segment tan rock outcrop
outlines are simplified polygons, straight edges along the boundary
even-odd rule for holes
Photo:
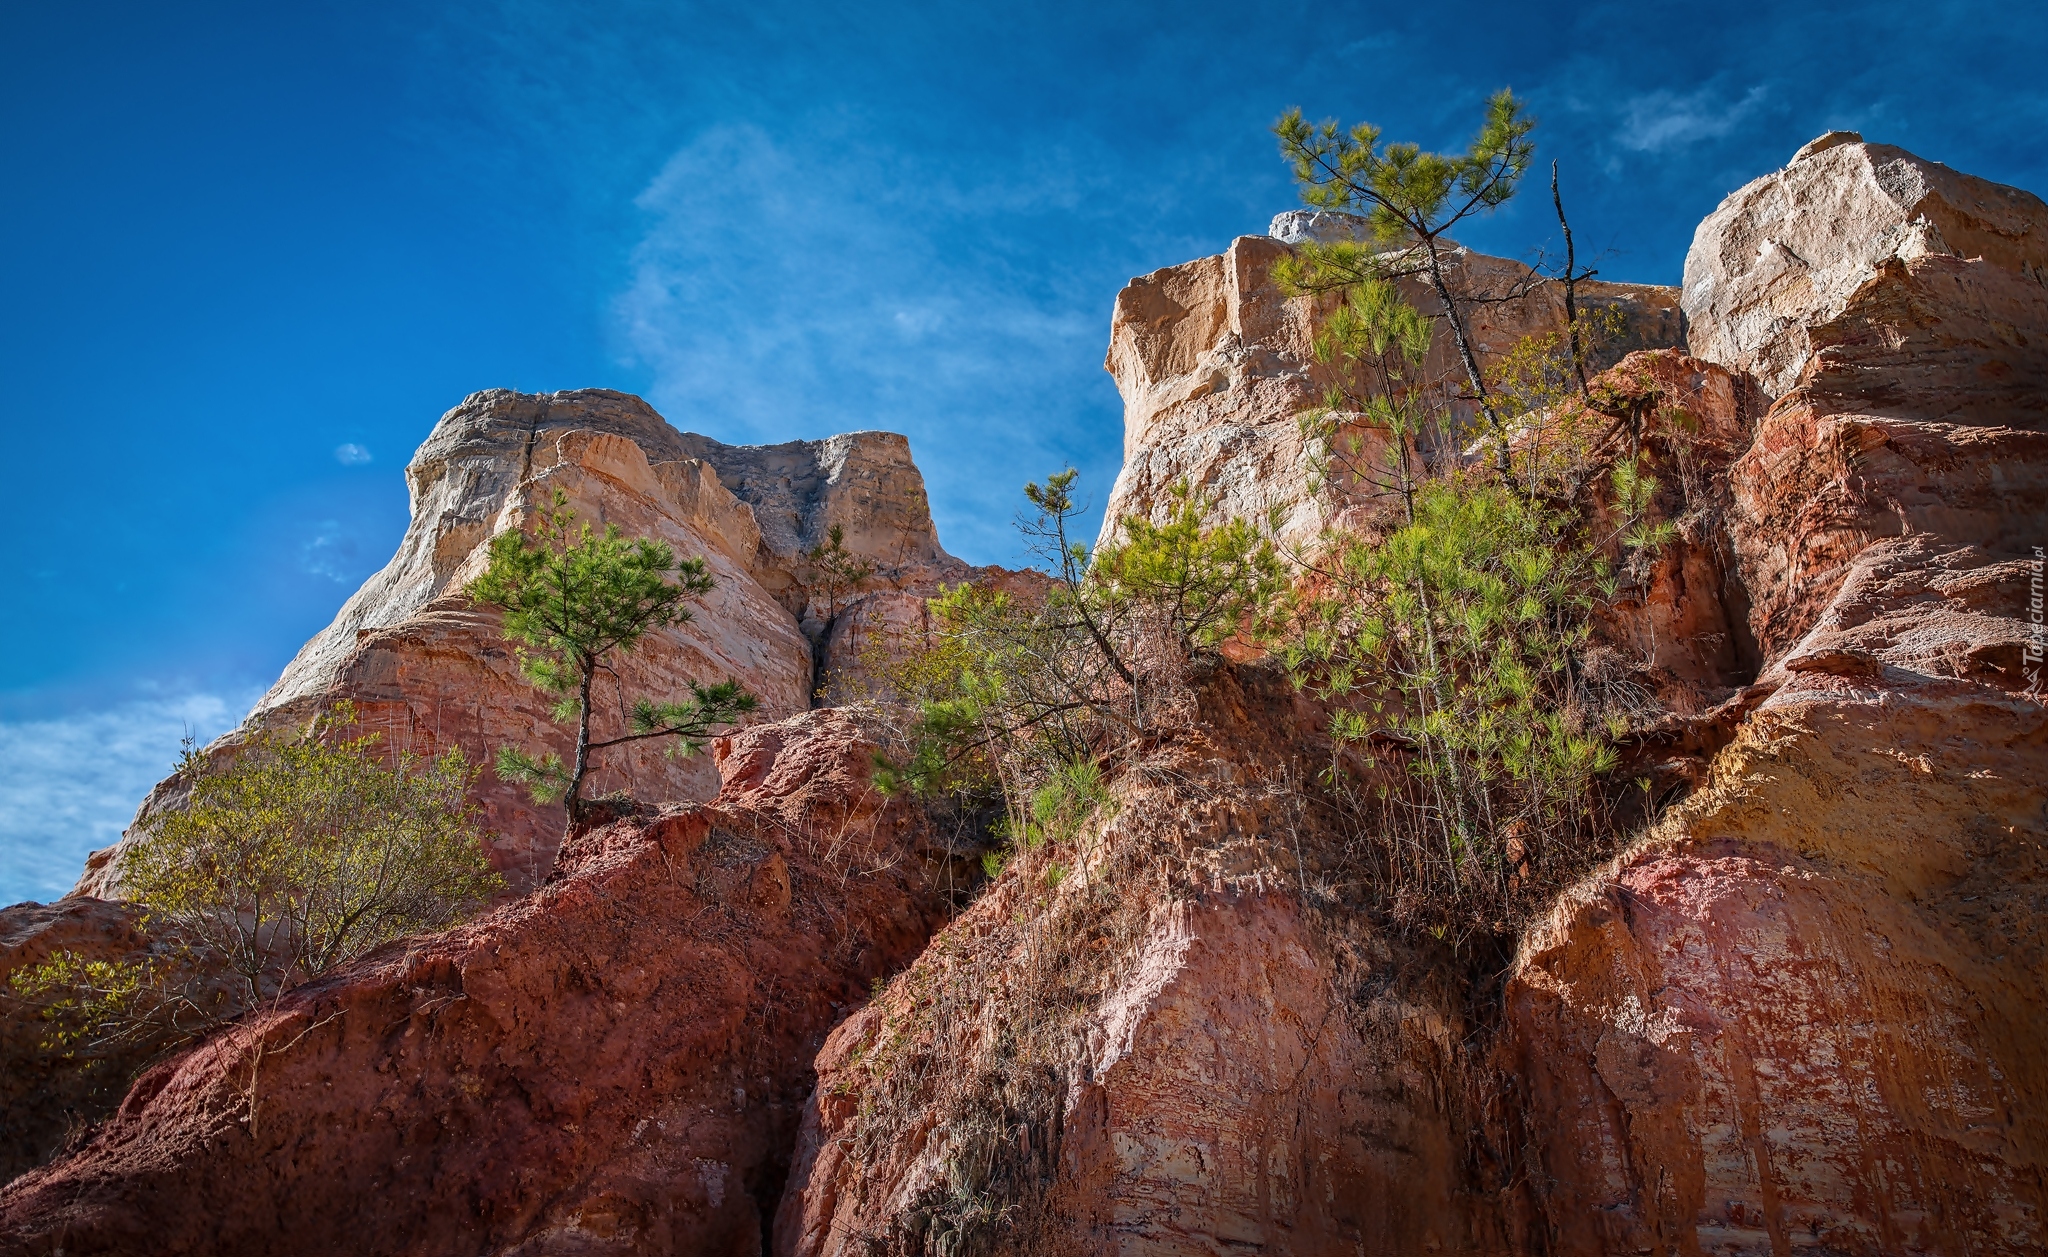
[[[571,734],[550,717],[551,701],[524,680],[495,610],[473,606],[461,590],[482,570],[490,536],[523,525],[534,506],[561,490],[580,519],[664,540],[681,556],[703,555],[717,584],[686,623],[657,631],[614,663],[624,697],[678,695],[688,681],[738,680],[760,700],[763,719],[805,711],[822,681],[858,671],[873,603],[912,603],[975,571],[940,549],[919,474],[901,435],[864,433],[764,447],[734,447],[674,430],[641,399],[601,389],[533,396],[495,390],[473,395],[442,418],[407,468],[413,518],[396,554],[301,651],[227,744],[257,730],[301,725],[345,699],[389,747],[430,755],[456,744],[475,762],[489,764],[501,743],[568,753]],[[487,770],[478,791],[486,825],[496,836],[492,857],[518,891],[535,886],[548,872],[563,824],[560,805],[540,806]],[[652,801],[710,798],[717,774],[702,757],[672,759],[653,741],[609,751],[598,760],[585,792],[592,797],[620,789]],[[862,589],[839,595],[834,624],[804,552],[841,524],[847,550],[875,567]],[[94,854],[78,892],[118,894],[118,847]],[[596,737],[624,730],[622,704],[600,695]],[[183,783],[172,777],[144,803],[141,817],[180,798]]]
[[[1779,400],[1760,425],[1755,442],[1730,470],[1731,532],[1751,601],[1751,626],[1766,658],[1779,659],[1814,627],[1868,546],[1891,537],[1977,548],[1992,559],[2028,558],[2048,533],[2048,311],[2048,273],[2038,261],[1928,255],[1883,259],[1801,334],[1809,350],[1796,387]],[[1869,145],[1829,150],[1856,156]]]
[[[2048,712],[2021,667],[2035,628],[2033,549],[2048,533],[2042,415],[2048,312],[2028,233],[1980,206],[1944,220],[1962,178],[1835,136],[1804,153],[1782,179],[1829,190],[1798,223],[1832,260],[1823,304],[1784,307],[1798,334],[1728,352],[1636,354],[1617,370],[1688,421],[1642,432],[1660,477],[1695,476],[1679,539],[1601,637],[1726,698],[1630,741],[1631,756],[1683,753],[1693,794],[1561,900],[1521,943],[1495,1013],[1440,955],[1333,913],[1316,875],[1328,830],[1276,800],[1274,765],[1318,762],[1312,717],[1277,701],[1220,701],[1259,667],[1211,685],[1191,744],[1159,747],[1118,781],[1119,811],[1087,837],[1062,880],[1028,863],[946,931],[913,970],[830,1038],[775,1240],[782,1254],[925,1253],[1009,1242],[1069,1253],[2031,1253],[2046,1245],[2048,941],[2035,911],[2048,886]],[[1111,510],[1146,510],[1175,478],[1203,484],[1239,515],[1301,500],[1301,454],[1283,443],[1314,385],[1300,352],[1314,312],[1256,292],[1278,242],[1240,239],[1229,252],[1137,280],[1119,300],[1110,363],[1127,400],[1127,465]],[[1751,188],[1753,209],[1721,214],[1714,274],[1739,275],[1780,204]],[[1797,340],[1799,364],[1760,419],[1744,374]],[[1940,228],[1974,252],[1901,249]],[[1912,212],[1891,239],[1871,187]],[[1098,917],[1075,911],[1091,876],[1111,889]]]
[[[1164,503],[1168,488],[1183,479],[1214,496],[1217,512],[1262,521],[1276,508],[1282,513],[1281,536],[1294,543],[1312,540],[1330,503],[1312,494],[1297,414],[1320,404],[1330,379],[1311,351],[1323,310],[1312,298],[1288,298],[1270,278],[1272,264],[1288,252],[1288,245],[1270,236],[1238,237],[1225,252],[1133,279],[1117,297],[1105,367],[1117,381],[1125,412],[1124,466],[1107,501],[1103,541],[1125,515],[1150,515]],[[1632,349],[1678,346],[1682,339],[1675,289],[1588,281],[1578,288],[1582,307],[1618,309],[1626,331],[1596,364],[1605,367]],[[1469,313],[1471,335],[1481,361],[1490,365],[1525,336],[1564,328],[1562,287],[1542,282],[1518,297],[1478,306]],[[1528,287],[1528,267],[1460,249],[1453,262],[1460,284],[1471,293],[1507,295]],[[1456,361],[1448,334],[1439,334],[1424,374],[1429,381],[1450,381]],[[1299,238],[1341,234],[1343,223],[1301,226],[1284,214],[1275,227]],[[1403,280],[1404,291],[1420,310],[1436,310],[1435,298],[1416,280]],[[1472,405],[1453,399],[1452,411],[1469,419]],[[1307,216],[1317,221],[1347,217],[1324,213]]]
[[[1650,841],[1572,894],[1529,936],[1509,988],[1503,1069],[1519,1079],[1540,1204],[1558,1252],[2037,1253],[2048,1240],[2040,1173],[2048,1158],[2048,1055],[2039,1048],[2048,990],[2048,938],[2035,907],[2048,882],[2044,709],[2035,701],[1974,684],[1912,679],[1887,668],[1888,680],[1803,672],[1757,711],[1715,764],[1713,785],[1681,806]]]
[[[1272,660],[1198,666],[1188,725],[1159,730],[1111,763],[1110,802],[1079,833],[1024,847],[989,891],[942,927],[961,866],[924,819],[868,789],[868,746],[843,713],[810,711],[721,744],[719,798],[600,826],[571,844],[553,882],[465,927],[371,955],[148,1074],[90,1144],[0,1190],[0,1253],[202,1251],[761,1252],[820,1257],[1035,1251],[1082,1254],[2032,1254],[2048,1248],[2048,931],[2048,709],[2030,672],[2048,530],[2048,295],[2030,198],[1837,133],[1728,201],[1696,238],[1685,295],[1695,353],[1631,352],[1604,381],[1642,426],[1596,449],[1594,465],[1639,441],[1664,485],[1652,509],[1680,534],[1597,627],[1671,710],[1624,738],[1617,828],[1573,867],[1590,870],[1517,941],[1408,933],[1353,853],[1361,814],[1307,783],[1332,764],[1365,791],[1404,769],[1400,747],[1342,750]],[[740,451],[676,433],[622,395],[485,395],[454,411],[415,462],[415,526],[397,560],[289,670],[256,719],[295,720],[346,696],[421,746],[462,696],[488,695],[455,738],[545,737],[488,618],[451,601],[483,540],[558,485],[586,512],[711,556],[726,600],[648,650],[634,683],[654,687],[726,668],[796,712],[876,646],[926,632],[921,593],[967,572],[938,549],[905,448],[874,435]],[[1284,242],[1248,236],[1224,253],[1136,280],[1118,299],[1109,363],[1126,400],[1127,455],[1110,514],[1150,512],[1185,477],[1240,516],[1282,507],[1295,540],[1316,526],[1293,414],[1316,399],[1313,302],[1280,297],[1267,276]],[[849,608],[824,607],[802,555],[835,522],[879,573]],[[1559,323],[1554,291],[1542,287],[1481,320],[1486,353]],[[1653,346],[1677,336],[1670,291],[1594,287]],[[1348,229],[1310,214],[1275,230],[1317,239]],[[1464,256],[1471,277],[1512,277],[1513,264]],[[681,777],[645,777],[637,794],[699,790]]]
[[[1788,198],[1832,190],[1803,228],[1830,259],[1878,258],[1825,310],[1797,307],[1804,364],[1729,474],[1730,536],[1771,693],[1714,761],[1709,782],[1633,850],[1567,897],[1526,942],[1508,987],[1504,1068],[1519,1077],[1546,1225],[1566,1252],[2030,1253],[2048,1244],[2042,1165],[2048,1164],[2048,1056],[2038,1048],[2048,1002],[2048,943],[2035,910],[2048,884],[2048,710],[2021,665],[2034,628],[2032,547],[2048,527],[2040,381],[2048,374],[2048,295],[2028,260],[1890,255],[1858,182],[1877,153],[1893,187],[1926,165],[1898,151],[1848,143],[1797,160],[1776,189],[1745,189],[1757,218],[1708,224],[1728,256],[1704,260],[1709,273],[1735,273]],[[1844,167],[1826,179],[1805,167],[1824,160]]]
[[[445,934],[392,944],[292,993],[142,1077],[112,1120],[82,1150],[0,1189],[0,1254],[296,1253],[761,1253],[763,1220],[778,1198],[814,1054],[826,1031],[875,981],[909,961],[947,909],[947,852],[916,810],[881,800],[866,784],[872,748],[844,714],[824,710],[749,729],[719,745],[719,800],[621,821],[579,837],[548,887]]]
[[[1794,388],[1816,348],[1810,334],[1837,318],[1870,276],[1887,263],[1939,255],[1982,259],[1996,269],[2048,283],[2048,206],[2035,195],[1951,170],[1892,146],[1864,143],[1853,133],[1835,132],[1803,148],[1788,166],[1732,192],[1698,227],[1684,267],[1684,307],[1691,353],[1756,378],[1772,398]]]

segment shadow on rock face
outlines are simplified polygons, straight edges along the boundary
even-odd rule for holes
[[[741,732],[721,756],[737,773],[717,802],[596,827],[570,844],[556,882],[454,931],[392,945],[310,985],[145,1075],[90,1144],[0,1190],[0,1252],[132,1253],[380,1252],[671,1252],[759,1254],[812,1078],[810,1062],[827,1029],[919,950],[949,908],[940,875],[946,854],[919,812],[878,798],[866,784],[872,747],[842,713],[825,711]]]

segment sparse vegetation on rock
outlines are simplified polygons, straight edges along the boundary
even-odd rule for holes
[[[265,734],[219,754],[188,748],[179,769],[188,791],[182,806],[161,812],[123,855],[121,874],[127,898],[141,910],[138,927],[149,942],[143,954],[107,958],[64,949],[11,975],[13,993],[38,1011],[46,1026],[43,1048],[86,1069],[135,1061],[180,1046],[395,938],[447,928],[480,907],[505,886],[484,857],[483,836],[469,791],[478,773],[456,749],[427,762],[405,752],[386,758],[379,734],[353,731],[354,710],[344,703],[322,724],[298,739]]]
[[[627,539],[615,524],[598,534],[586,520],[578,530],[565,494],[558,490],[551,503],[537,512],[534,530],[502,532],[489,543],[489,567],[466,588],[472,600],[503,609],[505,637],[522,643],[520,670],[538,689],[559,696],[553,712],[556,721],[575,724],[574,753],[568,765],[553,751],[538,755],[516,746],[501,746],[496,763],[500,777],[524,783],[538,801],[564,801],[571,836],[584,819],[583,785],[593,752],[650,739],[667,739],[671,754],[695,755],[712,733],[735,724],[758,703],[735,682],[688,683],[689,698],[618,697],[629,731],[609,738],[592,739],[593,691],[601,672],[616,676],[609,663],[615,654],[631,652],[650,631],[690,620],[690,603],[715,587],[702,558],[677,559],[669,545],[650,538]]]
[[[1726,201],[1696,238],[1684,299],[1696,358],[1680,351],[1679,292],[1469,254],[1441,232],[1508,195],[1531,161],[1526,117],[1497,99],[1478,145],[1448,156],[1284,121],[1316,206],[1212,256],[1135,279],[1117,300],[1109,363],[1125,399],[1128,454],[1097,543],[1081,540],[1072,471],[1026,489],[1042,573],[971,572],[938,552],[906,446],[877,434],[743,451],[675,433],[618,394],[465,402],[415,464],[444,514],[408,536],[408,591],[503,560],[538,573],[584,545],[621,561],[622,624],[717,570],[719,637],[648,629],[669,678],[770,677],[775,700],[859,698],[705,740],[723,783],[714,802],[586,810],[549,882],[477,921],[386,948],[292,988],[145,1077],[116,1116],[0,1192],[0,1252],[309,1251],[761,1253],[795,1257],[974,1257],[979,1254],[1750,1253],[2037,1253],[2048,1075],[2041,1051],[2048,719],[2037,688],[2039,550],[2048,528],[2046,205],[1837,134]],[[440,737],[435,689],[375,660],[457,658],[512,676],[496,617],[423,595],[389,618],[356,602],[309,658],[348,658],[313,689],[377,696],[394,739]],[[126,948],[123,911],[89,901],[0,922],[0,962],[21,973],[85,930]],[[497,682],[489,729],[517,729],[534,772],[568,786],[559,739],[523,684]],[[523,645],[557,695],[636,660],[586,652],[540,617]],[[532,500],[550,500],[559,532],[488,534]],[[573,488],[580,518],[631,521],[600,539],[541,486]],[[622,753],[613,784],[680,781]],[[65,1140],[4,1132],[32,1160]]]

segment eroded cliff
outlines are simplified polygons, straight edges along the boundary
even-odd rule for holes
[[[2037,199],[1838,133],[1730,197],[1698,230],[1682,290],[1596,285],[1585,298],[1622,311],[1606,395],[1643,400],[1637,431],[1593,448],[1594,472],[1639,449],[1664,483],[1648,512],[1673,541],[1603,614],[1579,666],[1644,699],[1623,735],[1608,842],[1519,938],[1474,942],[1406,928],[1351,854],[1361,834],[1313,776],[1335,760],[1368,789],[1405,771],[1400,746],[1333,747],[1324,711],[1267,659],[1207,660],[1185,679],[1187,719],[1120,758],[1090,823],[1060,844],[1025,850],[969,905],[962,836],[870,788],[871,742],[846,712],[810,710],[819,681],[858,666],[866,633],[915,628],[931,588],[969,573],[938,548],[906,448],[877,434],[741,450],[678,433],[622,394],[476,395],[443,420],[412,466],[414,524],[399,555],[297,659],[251,721],[294,720],[347,696],[409,746],[555,737],[514,674],[494,623],[458,598],[480,544],[559,486],[581,511],[710,556],[721,591],[632,666],[647,687],[736,675],[779,717],[721,744],[718,782],[637,760],[600,784],[687,802],[599,827],[570,846],[545,886],[557,823],[502,792],[486,799],[530,892],[462,929],[379,951],[144,1075],[112,1121],[61,1159],[0,1189],[0,1252],[261,1251],[906,1253],[2028,1254],[2048,1247],[2048,713],[2032,670],[2048,516],[2048,209]],[[1351,230],[1340,216],[1292,214],[1217,255],[1135,280],[1118,299],[1108,364],[1126,400],[1126,464],[1109,515],[1150,513],[1179,479],[1302,543],[1344,502],[1311,494],[1296,415],[1321,389],[1310,345],[1325,310],[1270,283],[1290,239]],[[878,568],[864,620],[825,606],[802,558],[832,523]],[[120,912],[79,902],[1,935],[13,963],[83,932],[126,946]],[[1562,325],[1554,284],[1484,308],[1482,353]],[[1526,285],[1513,264],[1462,254],[1472,282]]]
[[[907,440],[896,434],[869,432],[763,447],[731,446],[673,429],[641,399],[603,389],[529,395],[493,390],[473,395],[441,418],[406,470],[413,518],[396,554],[299,653],[225,746],[258,729],[303,725],[341,700],[354,702],[364,728],[382,735],[387,747],[434,755],[454,744],[476,764],[490,764],[500,745],[568,753],[572,732],[551,717],[552,700],[523,679],[494,609],[472,605],[462,589],[484,569],[487,542],[562,492],[579,520],[665,541],[681,556],[702,556],[716,584],[686,622],[658,630],[613,662],[622,702],[599,702],[595,737],[622,732],[631,697],[679,695],[687,682],[740,681],[769,720],[809,710],[821,691],[857,675],[871,642],[917,627],[925,596],[977,573],[941,549]],[[478,792],[496,863],[516,891],[534,888],[548,874],[562,830],[562,808],[534,804],[523,789],[487,773]],[[586,795],[625,791],[645,800],[708,799],[717,791],[717,773],[704,757],[671,757],[654,741],[614,749],[596,762]],[[850,554],[873,569],[860,587],[829,597],[807,555],[836,525]],[[119,846],[94,854],[77,891],[89,895],[118,894]],[[183,783],[174,776],[145,801],[138,820],[182,797]]]
[[[1639,354],[1619,371],[1679,400],[1701,483],[1655,576],[1598,636],[1656,690],[1667,715],[1625,741],[1666,813],[1558,901],[1493,978],[1347,911],[1340,832],[1303,808],[1299,764],[1329,760],[1307,718],[1245,668],[1206,687],[1195,733],[1132,764],[1077,870],[1051,887],[1025,868],[936,939],[917,966],[830,1038],[775,1242],[784,1254],[1003,1251],[1007,1234],[1049,1253],[2030,1253],[2047,1244],[2048,956],[2038,913],[2048,891],[2048,718],[2025,663],[2048,511],[2041,484],[2048,307],[2037,253],[2048,215],[2037,198],[1839,136],[1731,197],[1701,228],[1686,270],[1691,357]],[[1318,312],[1260,291],[1256,277],[1280,244],[1252,238],[1223,255],[1140,279],[1120,298],[1110,360],[1128,404],[1127,462],[1114,505],[1141,513],[1184,476],[1239,514],[1305,500],[1290,418],[1312,394],[1302,352]]]
[[[717,800],[617,822],[582,836],[550,885],[446,934],[391,945],[291,994],[145,1075],[84,1152],[0,1189],[0,1251],[29,1253],[258,1252],[649,1252],[759,1254],[810,1083],[810,1061],[824,1035],[876,982],[914,957],[952,902],[950,841],[913,808],[888,803],[867,787],[872,747],[840,712],[818,711],[749,730],[721,745]]]

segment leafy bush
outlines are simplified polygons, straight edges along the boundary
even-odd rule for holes
[[[930,601],[934,632],[925,647],[894,667],[888,678],[897,697],[916,711],[902,761],[884,765],[877,777],[884,789],[909,788],[924,796],[949,790],[987,789],[1006,800],[1012,838],[1032,833],[1036,791],[1056,780],[1075,782],[1123,748],[1189,718],[1185,676],[1188,664],[1268,613],[1287,588],[1283,565],[1270,539],[1241,519],[1207,523],[1213,504],[1184,484],[1172,488],[1161,522],[1128,517],[1099,555],[1069,535],[1069,525],[1080,510],[1071,493],[1076,474],[1068,470],[1025,489],[1037,513],[1021,526],[1051,571],[1043,597],[1031,601],[1000,589],[965,583]]]
[[[483,856],[484,835],[467,794],[478,773],[456,748],[430,761],[402,752],[387,766],[379,750],[380,735],[338,736],[354,715],[344,704],[330,723],[301,740],[262,735],[227,754],[187,749],[178,771],[190,784],[187,802],[156,817],[120,862],[121,885],[142,909],[152,955],[136,961],[102,961],[64,951],[13,976],[15,993],[41,1006],[52,1027],[49,1047],[89,1057],[138,1043],[181,1043],[389,940],[452,925],[505,887]]]

